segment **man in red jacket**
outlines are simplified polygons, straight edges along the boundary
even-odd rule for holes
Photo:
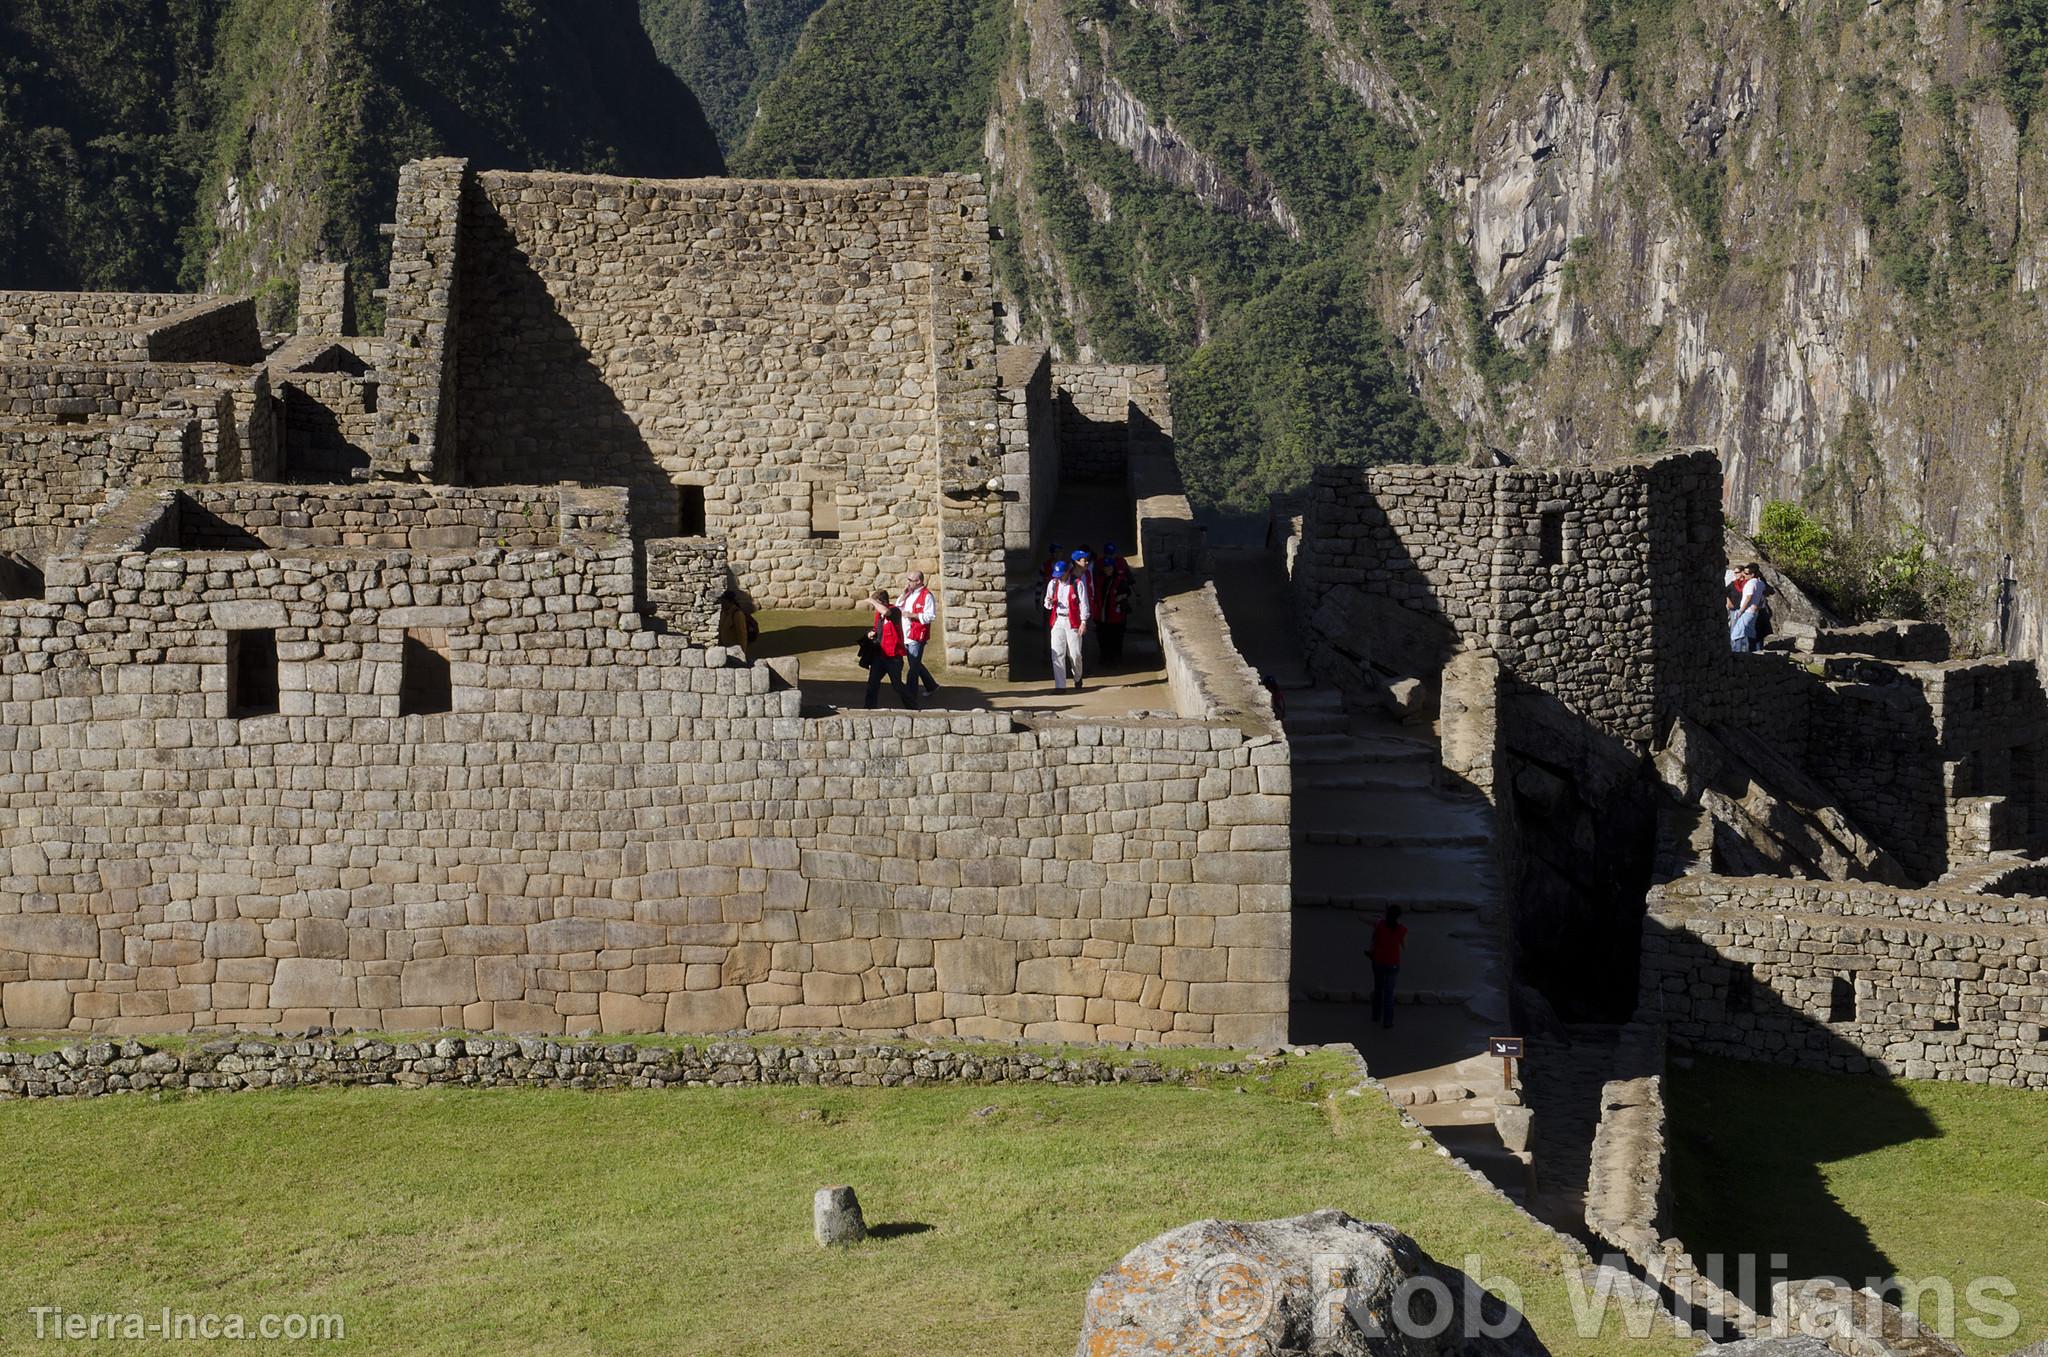
[[[1077,692],[1083,688],[1083,640],[1092,619],[1092,604],[1088,590],[1067,561],[1053,563],[1051,580],[1047,587],[1044,600],[1051,636],[1052,665],[1056,691],[1064,691],[1070,677]]]
[[[1126,628],[1132,601],[1133,577],[1127,562],[1118,555],[1115,543],[1105,543],[1101,559],[1096,565],[1094,575],[1095,626],[1101,660],[1106,665],[1121,662]]]
[[[1389,905],[1383,918],[1374,924],[1369,950],[1374,987],[1371,999],[1371,1016],[1389,1030],[1393,1025],[1395,985],[1400,967],[1408,929],[1400,924],[1401,910],[1398,905]]]

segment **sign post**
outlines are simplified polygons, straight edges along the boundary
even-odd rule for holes
[[[1525,1057],[1525,1039],[1518,1036],[1497,1036],[1489,1038],[1489,1053],[1503,1060],[1503,1088],[1514,1089],[1514,1062]]]

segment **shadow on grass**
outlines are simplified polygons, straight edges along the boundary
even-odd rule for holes
[[[920,1222],[894,1222],[869,1226],[867,1231],[869,1238],[886,1239],[932,1232],[936,1227],[928,1223]]]
[[[1755,1255],[1767,1265],[1780,1255],[1787,1260],[1779,1275],[1841,1278],[1858,1285],[1895,1276],[1895,1264],[1871,1237],[1866,1226],[1832,1194],[1820,1167],[1898,1144],[1939,1137],[1939,1128],[1894,1082],[1880,1077],[1825,1074],[1704,1056],[1689,1069],[1675,1068],[1667,1081],[1676,1227],[1695,1257]]]

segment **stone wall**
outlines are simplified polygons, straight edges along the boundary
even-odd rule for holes
[[[1045,350],[1012,345],[999,351],[1004,492],[1006,501],[1005,538],[1013,578],[1034,578],[1039,545],[1045,540],[1058,495],[1061,451],[1059,410],[1055,401],[1050,354]]]
[[[1831,654],[1820,662],[1820,679],[1809,682],[1807,760],[1812,772],[1835,791],[1854,820],[1921,880],[1931,880],[1955,866],[2001,850],[2038,849],[2044,845],[2034,809],[2043,803],[2041,779],[2048,766],[2048,707],[2033,663],[2002,659],[1899,663]]]
[[[676,535],[682,484],[701,492],[708,535],[726,539],[738,583],[763,607],[837,606],[916,567],[939,583],[948,662],[991,671],[1004,661],[1004,515],[985,197],[977,180],[956,177],[826,183],[610,180],[547,174],[476,175],[461,215],[458,321],[442,377],[452,369],[460,435],[459,476],[476,484],[544,475],[629,487],[641,536]],[[415,440],[421,419],[402,387],[383,401]],[[414,204],[401,187],[400,246],[412,214],[446,215],[439,196]],[[407,294],[394,265],[393,315],[414,316],[420,287]]]
[[[130,332],[139,323],[190,308],[195,298],[184,294],[67,293],[0,291],[0,359],[43,358],[78,360],[142,357]]]
[[[1694,875],[1657,887],[1651,894],[1643,948],[1640,1018],[1665,1024],[1674,1043],[1707,1052],[1827,1070],[2048,1088],[2048,901],[1822,882]]]
[[[340,338],[356,334],[356,320],[347,264],[310,261],[301,265],[298,284],[297,334],[302,337]]]
[[[1688,452],[1652,463],[1586,470],[1393,466],[1318,468],[1305,516],[1295,572],[1297,599],[1319,670],[1357,687],[1366,668],[1431,679],[1458,648],[1484,648],[1494,654],[1511,680],[1568,708],[1617,738],[1644,746],[1689,699],[1709,700],[1730,677],[1719,585],[1719,467],[1712,454]]]
[[[279,377],[277,386],[282,418],[282,472],[287,479],[298,482],[346,481],[366,475],[372,463],[379,422],[379,382],[374,376],[345,373],[290,372]]]
[[[733,584],[724,541],[701,538],[667,538],[645,542],[645,610],[659,627],[695,645],[717,645],[721,597]]]
[[[803,695],[771,671],[641,624],[619,491],[530,490],[561,497],[561,542],[527,549],[298,546],[183,552],[188,511],[251,524],[291,492],[235,486],[128,495],[104,515],[78,554],[51,561],[43,600],[0,605],[0,732],[13,754],[0,783],[0,1023],[114,1032],[192,1028],[459,1027],[510,1032],[836,1029],[1007,1038],[1266,1044],[1284,1037],[1290,936],[1288,750],[1270,726],[1211,722],[1022,720],[1003,713],[801,715]],[[237,713],[230,658],[250,632],[269,632],[276,654],[275,711]],[[406,712],[410,664],[422,644],[446,662],[448,711]],[[462,499],[447,488],[388,485],[318,491],[305,510],[405,494]]]
[[[389,282],[386,292],[385,350],[379,367],[380,393],[373,462],[376,473],[387,478],[452,481],[458,479],[455,388],[460,356],[453,341],[458,292],[458,258],[464,195],[469,178],[467,161],[446,158],[408,163],[401,168],[396,199]],[[534,475],[505,475],[495,479],[514,482],[534,479]],[[520,406],[540,396],[537,390],[520,398]],[[536,472],[544,479],[556,479],[555,472]]]
[[[1141,1058],[1064,1057],[990,1045],[978,1047],[840,1043],[759,1045],[737,1041],[671,1048],[630,1043],[572,1044],[540,1038],[500,1039],[450,1035],[412,1041],[367,1037],[264,1041],[225,1039],[167,1049],[132,1040],[82,1042],[49,1052],[0,1051],[0,1099],[71,1098],[170,1090],[224,1092],[297,1087],[376,1086],[415,1088],[437,1086],[601,1089],[757,1086],[898,1087],[1042,1083],[1063,1086],[1181,1083],[1259,1071],[1266,1062],[1254,1059],[1163,1066]]]
[[[1058,393],[1061,475],[1074,480],[1119,481],[1126,475],[1126,460],[1133,446],[1155,450],[1162,437],[1170,437],[1173,430],[1165,366],[1060,362],[1054,365],[1053,383]]]
[[[188,299],[191,304],[173,313],[143,322],[138,328],[142,353],[149,361],[163,363],[221,363],[248,366],[260,363],[264,355],[253,299],[246,298]]]

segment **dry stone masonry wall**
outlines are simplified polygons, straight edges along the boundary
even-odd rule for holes
[[[1665,1024],[1675,1044],[1712,1053],[1826,1070],[2045,1088],[2048,1076],[2048,901],[1820,882],[1695,875],[1653,890],[1644,936],[1639,1017]]]
[[[330,1026],[566,1031],[860,1030],[1055,1040],[1271,1042],[1284,1036],[1289,943],[1288,755],[1277,736],[1211,723],[1022,721],[1001,713],[800,715],[802,695],[770,672],[641,625],[622,491],[376,486],[305,492],[243,486],[132,494],[105,515],[78,555],[53,561],[45,600],[0,607],[0,716],[10,758],[0,785],[0,1023],[99,1031]],[[451,516],[464,539],[496,533],[522,502],[559,497],[560,542],[533,547],[401,545],[374,520]],[[275,643],[275,698],[267,711],[238,711],[232,652],[254,632]],[[425,636],[447,663],[446,710],[407,714],[409,656]],[[258,546],[193,551],[190,519],[245,531]]]
[[[1479,469],[1443,467],[1319,467],[1306,511],[1295,576],[1299,606],[1325,672],[1373,666],[1429,678],[1459,648],[1490,649],[1513,680],[1566,706],[1623,740],[1647,744],[1660,720],[1726,678],[1727,647],[1710,622],[1722,616],[1718,590],[1718,465],[1711,455],[1693,452],[1646,464],[1588,470]]]

